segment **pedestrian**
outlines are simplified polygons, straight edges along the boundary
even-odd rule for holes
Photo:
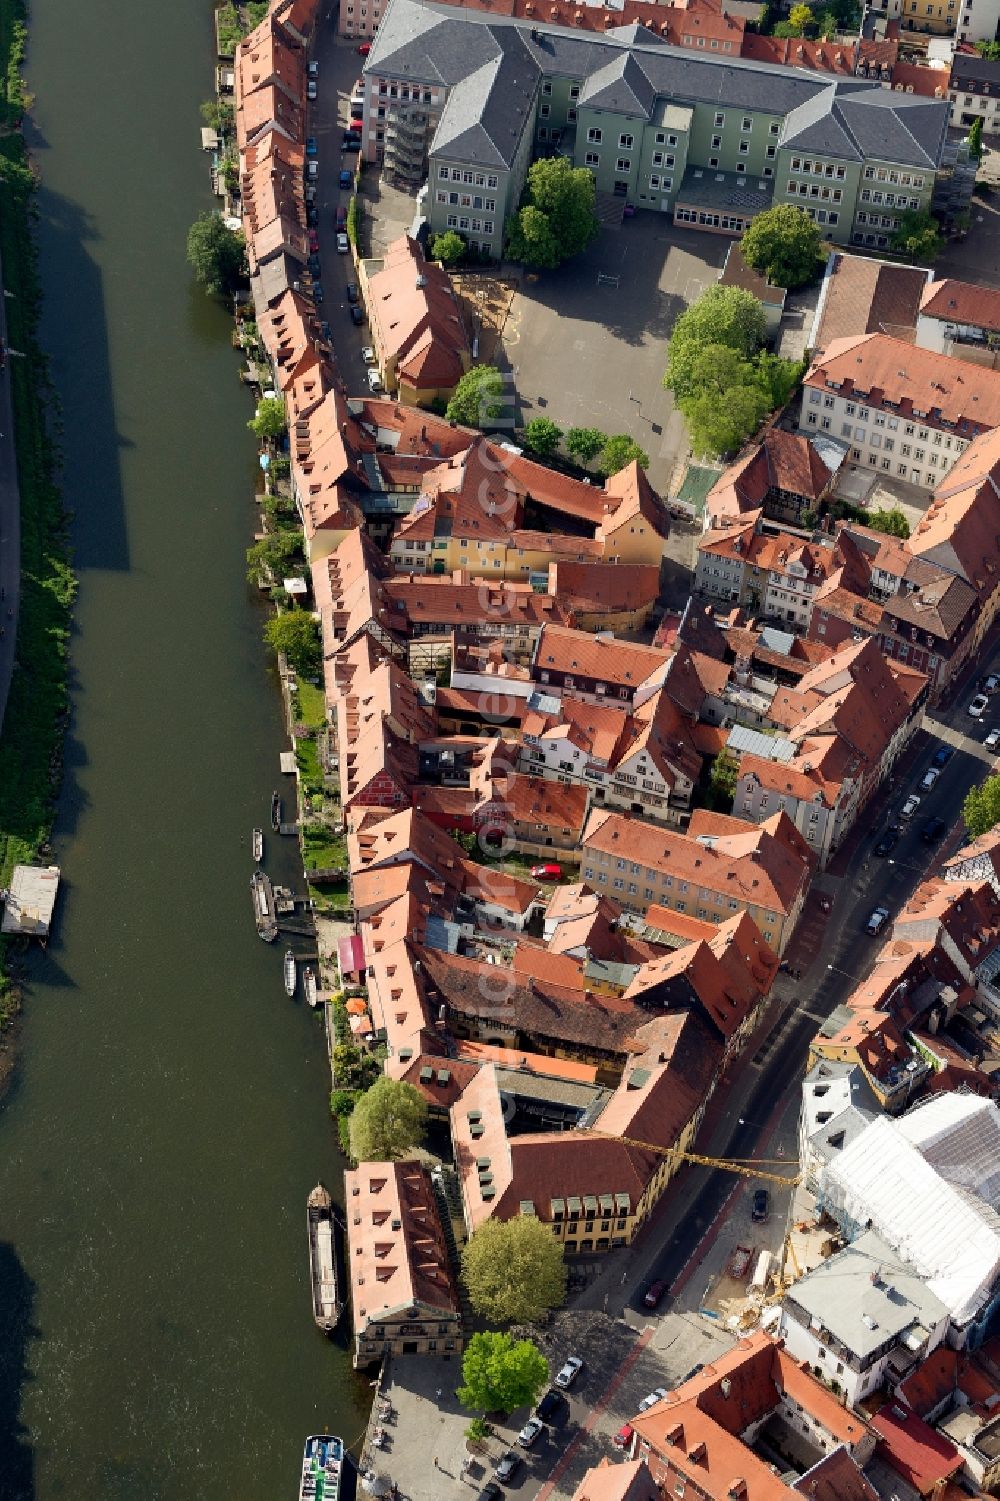
[[[436,1398],[439,1402],[443,1395],[443,1389],[437,1387],[436,1392]]]
[[[439,1462],[437,1457],[435,1455],[433,1462],[435,1468],[439,1468]]]

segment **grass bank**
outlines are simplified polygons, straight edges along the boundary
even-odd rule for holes
[[[34,180],[23,139],[15,132],[0,136],[0,248],[5,288],[13,294],[6,303],[9,345],[24,355],[10,360],[21,506],[21,590],[17,640],[17,661],[0,738],[0,885],[5,885],[13,864],[37,857],[51,830],[61,769],[61,753],[67,706],[67,655],[74,582],[69,563],[65,518],[55,476],[56,461],[47,423],[49,389],[45,359],[37,341],[40,297],[33,229]],[[24,98],[19,69],[23,57],[25,8],[21,0],[0,0],[0,77],[3,89],[0,112],[9,125],[20,119]],[[9,974],[10,944],[0,939],[0,1035],[9,1027],[19,1008],[19,996]]]

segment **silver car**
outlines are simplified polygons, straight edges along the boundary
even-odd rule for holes
[[[520,1431],[517,1437],[517,1443],[525,1449],[530,1448],[544,1431],[545,1425],[539,1418],[532,1416],[527,1421]]]

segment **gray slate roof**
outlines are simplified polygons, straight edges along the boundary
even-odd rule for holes
[[[949,104],[882,88],[861,78],[830,80],[794,69],[749,60],[702,54],[668,44],[636,25],[613,28],[604,34],[511,19],[500,22],[485,13],[436,6],[428,0],[391,0],[363,71],[458,89],[468,80],[471,86],[443,140],[510,159],[511,130],[532,115],[541,74],[581,82],[581,103],[652,118],[658,100],[756,112],[787,120],[782,142],[851,161],[866,156],[929,169],[939,162],[947,127]],[[496,65],[492,74],[479,72],[509,51],[514,66]],[[485,135],[471,134],[477,108]],[[510,87],[510,100],[496,98]]]
[[[497,52],[452,88],[432,143],[432,151],[482,166],[503,168],[511,166],[526,126],[532,119],[540,72],[516,28],[499,26],[489,31],[497,46]]]

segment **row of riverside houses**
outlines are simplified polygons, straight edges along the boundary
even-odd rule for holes
[[[902,212],[937,207],[959,212],[972,190],[972,174],[964,174],[960,191],[946,137],[950,106],[941,83],[938,98],[893,89],[887,79],[812,73],[774,60],[740,56],[740,35],[706,37],[707,47],[692,50],[666,39],[655,21],[606,24],[600,31],[542,16],[498,16],[493,9],[441,6],[418,0],[388,0],[365,65],[362,153],[404,182],[427,183],[425,210],[432,232],[456,229],[480,252],[495,258],[501,254],[504,224],[519,201],[528,166],[535,157],[559,150],[593,173],[600,198],[671,215],[673,222],[734,235],[771,204],[791,201],[803,208],[835,243],[886,244]],[[895,214],[881,215],[877,234],[871,229],[865,192],[881,175],[899,187]],[[718,16],[723,33],[733,18]]]

